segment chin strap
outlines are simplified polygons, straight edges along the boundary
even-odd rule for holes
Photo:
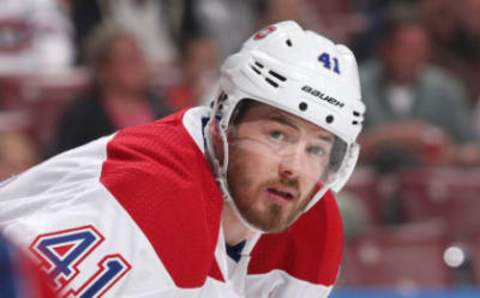
[[[228,186],[227,177],[228,146],[226,134],[225,130],[221,127],[219,127],[219,132],[221,136],[223,145],[224,155],[225,157],[222,165],[216,155],[215,150],[213,145],[212,136],[209,127],[211,125],[217,125],[212,121],[216,121],[212,114],[212,117],[205,127],[204,130],[204,135],[206,139],[206,150],[207,156],[211,163],[214,169],[216,180],[222,192],[225,203],[229,204],[233,210],[235,214],[242,224],[253,232],[259,234],[263,234],[264,232],[246,221],[240,213],[234,201],[230,190]]]

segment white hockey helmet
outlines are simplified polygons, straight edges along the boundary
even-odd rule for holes
[[[350,177],[358,157],[359,149],[356,139],[361,130],[365,108],[361,98],[357,65],[354,55],[347,47],[335,44],[327,38],[313,32],[304,30],[294,21],[285,21],[266,27],[247,40],[240,51],[227,59],[221,68],[220,93],[212,103],[213,109],[210,121],[219,121],[219,129],[224,145],[224,160],[219,161],[215,155],[211,137],[207,134],[207,151],[215,167],[217,178],[228,200],[232,200],[229,190],[227,179],[228,153],[227,132],[235,110],[243,99],[251,99],[274,107],[292,114],[310,122],[334,134],[343,145],[337,154],[332,153],[330,168],[331,172],[327,180],[322,182],[322,186],[313,196],[306,209],[307,210],[320,200],[328,189],[338,192]]]

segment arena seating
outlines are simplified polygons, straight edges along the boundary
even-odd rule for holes
[[[380,195],[377,180],[375,174],[370,168],[364,167],[358,167],[355,171],[348,183],[342,191],[354,194],[361,202],[367,211],[369,218],[369,222],[375,225],[381,225],[383,221],[382,204],[383,206],[382,198]]]
[[[42,145],[51,142],[57,125],[57,121],[66,105],[72,100],[78,96],[87,89],[89,82],[88,72],[79,68],[67,73],[55,74],[12,74],[0,76],[0,92],[1,104],[0,109],[23,115],[24,125],[17,125],[30,131],[35,139]]]
[[[346,243],[342,269],[340,276],[340,285],[347,285],[351,287],[360,286],[364,287],[377,286],[404,289],[413,289],[421,287],[444,287],[452,285],[455,281],[454,272],[443,262],[443,254],[448,245],[448,241],[441,223],[436,221],[431,221],[426,223],[414,224],[406,224],[387,228],[375,229],[357,239],[352,240]]]
[[[422,222],[426,220],[434,218],[445,222],[448,232],[452,239],[461,240],[480,233],[480,222],[477,217],[480,213],[480,169],[466,169],[450,167],[451,168],[427,168],[419,170],[405,172],[400,175],[400,196],[404,209],[407,222]]]

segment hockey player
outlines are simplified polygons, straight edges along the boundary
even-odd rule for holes
[[[269,26],[252,36],[238,53],[228,58],[222,68],[220,91],[211,108],[201,107],[185,110],[148,125],[126,129],[55,157],[8,181],[0,189],[0,224],[5,232],[31,251],[63,297],[326,297],[330,292],[338,274],[342,249],[342,225],[332,191],[339,191],[353,171],[359,151],[356,139],[361,129],[364,109],[360,96],[356,61],[350,50],[310,31],[305,31],[294,22],[288,21]]]

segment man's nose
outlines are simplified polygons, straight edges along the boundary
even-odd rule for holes
[[[297,146],[289,154],[282,156],[279,162],[279,174],[282,176],[292,178],[297,178],[300,174],[304,165],[304,155],[303,150],[301,146]]]

